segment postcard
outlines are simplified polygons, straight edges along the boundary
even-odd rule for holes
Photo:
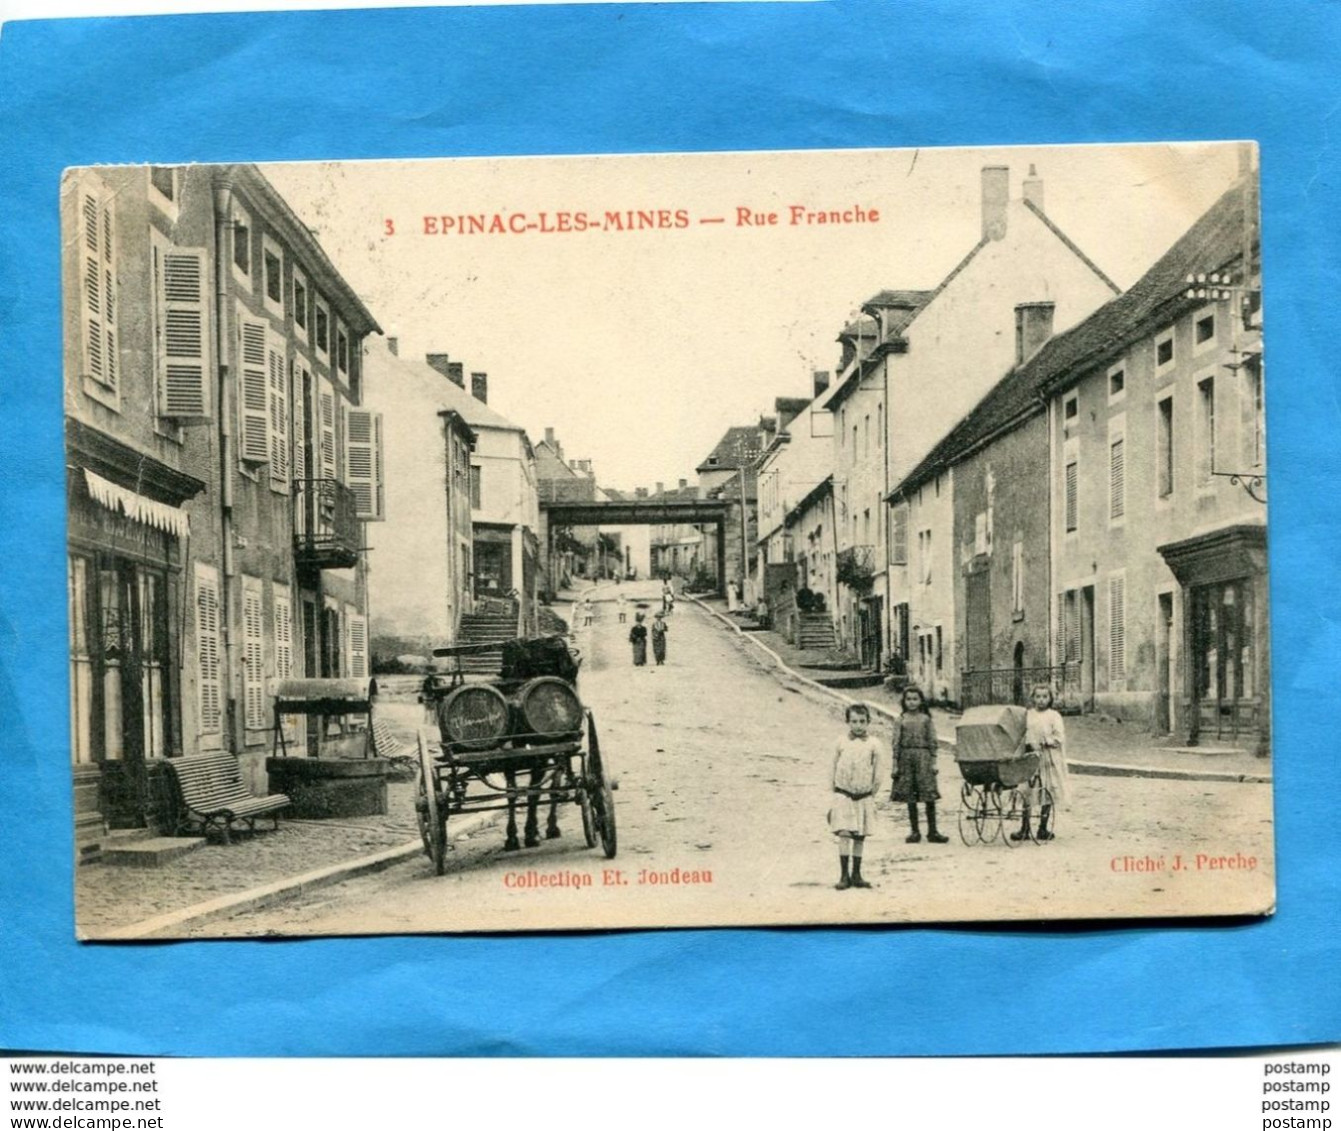
[[[62,181],[72,808],[76,849],[76,933],[82,940],[1268,915],[1274,906],[1265,410],[1257,150],[1250,142],[976,149],[878,150],[75,168]]]

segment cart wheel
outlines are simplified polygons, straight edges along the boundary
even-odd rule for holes
[[[598,839],[592,800],[585,785],[578,789],[578,802],[580,807],[583,833],[586,847],[591,848],[595,847]]]
[[[446,852],[446,816],[440,805],[438,790],[439,782],[434,761],[421,732],[417,737],[420,769],[416,802],[416,811],[419,828],[426,852],[433,864],[437,875],[444,875]]]
[[[1017,788],[1012,788],[1002,809],[1001,818],[1001,838],[1008,847],[1013,848],[1020,846],[1025,841],[1012,838],[1011,833],[1017,831],[1009,826],[1023,817],[1025,795]]]
[[[984,843],[992,843],[999,837],[1003,835],[1003,822],[1002,803],[999,787],[992,786],[983,788],[984,800],[984,807],[982,819],[982,839]]]
[[[593,715],[587,712],[588,779],[591,792],[590,801],[606,858],[614,858],[617,850],[616,826],[613,797],[607,767],[601,755],[598,736]]]
[[[979,818],[979,810],[980,802],[979,791],[965,781],[961,788],[961,804],[958,820],[958,829],[961,839],[966,846],[971,846],[982,839],[981,835],[982,827]]]

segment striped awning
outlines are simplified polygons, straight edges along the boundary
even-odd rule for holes
[[[189,516],[180,508],[149,499],[129,489],[114,483],[87,469],[82,469],[89,494],[92,499],[109,510],[180,538],[189,537]]]

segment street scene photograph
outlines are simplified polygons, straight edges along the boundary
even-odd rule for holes
[[[574,156],[399,161],[70,168],[61,189],[75,935],[88,941],[734,926],[1156,919],[1270,915],[1275,906],[1263,319],[1257,146],[1226,143]]]

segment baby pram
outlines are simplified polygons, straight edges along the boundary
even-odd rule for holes
[[[1005,705],[976,707],[966,711],[956,729],[955,759],[963,779],[958,827],[964,844],[989,843],[998,839],[1012,848],[1023,841],[1011,839],[1004,827],[1022,819],[1027,803],[1030,807],[1052,805],[1051,793],[1040,783],[1038,753],[1024,751],[1022,742],[1025,730],[1025,708]],[[1030,825],[1029,840],[1037,839]]]

